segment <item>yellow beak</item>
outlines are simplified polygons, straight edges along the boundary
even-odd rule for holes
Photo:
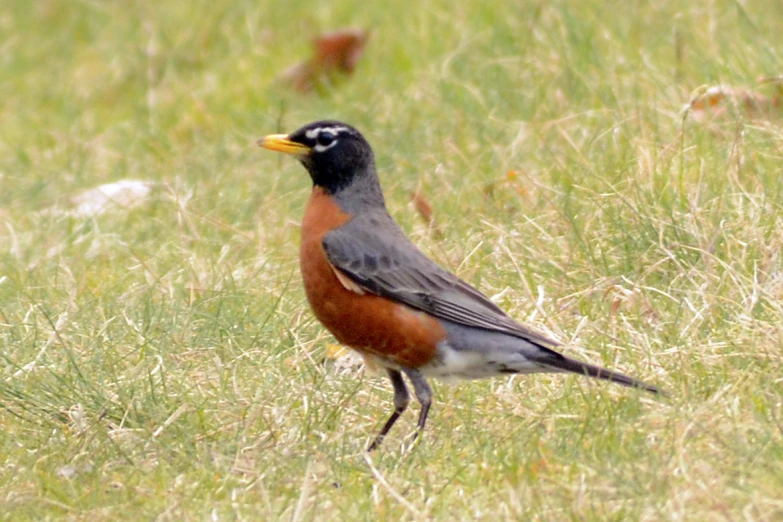
[[[290,140],[286,134],[274,134],[266,136],[258,141],[258,145],[267,149],[301,157],[310,155],[312,151],[310,147]]]

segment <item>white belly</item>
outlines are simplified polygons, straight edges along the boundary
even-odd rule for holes
[[[477,379],[512,373],[533,373],[547,371],[541,365],[531,362],[518,352],[512,352],[468,350],[455,350],[446,341],[439,343],[436,358],[429,363],[418,368],[423,375],[429,377],[444,378]]]

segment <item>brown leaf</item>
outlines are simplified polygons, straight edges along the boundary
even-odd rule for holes
[[[362,55],[365,46],[370,36],[370,32],[360,29],[344,29],[323,34],[313,39],[313,56],[308,60],[295,65],[284,72],[282,76],[283,80],[288,82],[298,91],[302,93],[310,92],[320,83],[330,83],[339,75],[348,75],[352,74]]]
[[[347,74],[352,73],[361,57],[369,35],[367,31],[356,29],[346,29],[324,34],[314,40],[313,44],[316,50],[314,58],[317,66],[326,71],[337,71]]]
[[[420,215],[428,224],[432,224],[433,220],[433,214],[432,207],[419,189],[410,193],[410,198],[415,208]]]
[[[759,79],[760,83],[769,83],[777,86],[777,90],[773,95],[769,96],[748,89],[723,86],[714,86],[704,89],[702,93],[693,98],[685,107],[696,121],[704,121],[708,119],[723,117],[731,112],[753,119],[768,119],[776,114],[780,116],[781,100],[781,90],[779,77]]]
[[[432,208],[429,202],[423,194],[421,190],[417,189],[418,190],[410,192],[410,198],[416,211],[429,226],[436,238],[442,238],[443,234],[434,217]]]

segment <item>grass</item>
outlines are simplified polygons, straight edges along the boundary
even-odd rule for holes
[[[782,272],[783,132],[780,119],[751,120],[733,111],[719,121],[700,124],[680,112],[694,90],[705,83],[754,88],[756,76],[780,74],[782,13],[777,2],[542,2],[338,2],[83,2],[10,0],[0,19],[0,519],[321,520],[331,519],[778,520],[783,516]],[[664,386],[673,397],[659,400],[619,387],[575,377],[541,375],[435,386],[436,402],[422,444],[406,450],[417,414],[409,411],[378,453],[362,451],[391,409],[391,389],[384,376],[323,355],[332,340],[307,311],[297,268],[298,225],[310,183],[299,165],[254,147],[254,139],[328,116],[357,125],[374,145],[391,212],[422,249],[496,299],[510,314],[568,342],[567,352]],[[371,28],[372,37],[356,75],[319,95],[299,96],[274,79],[306,54],[310,37],[344,25]],[[69,211],[73,198],[96,186],[125,179],[151,181],[153,190],[142,204],[89,217]],[[431,201],[441,235],[424,225],[408,201],[417,188]]]

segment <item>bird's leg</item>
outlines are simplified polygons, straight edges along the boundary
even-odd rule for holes
[[[418,401],[421,405],[421,409],[417,425],[417,430],[413,438],[414,442],[418,437],[420,432],[424,429],[432,401],[432,390],[427,382],[421,372],[415,369],[407,369],[403,370],[410,380],[414,388],[414,391]]]
[[[380,445],[384,438],[408,406],[410,399],[409,393],[402,376],[399,370],[388,369],[387,371],[392,383],[394,391],[394,411],[378,435],[369,447],[367,451],[372,451]]]

